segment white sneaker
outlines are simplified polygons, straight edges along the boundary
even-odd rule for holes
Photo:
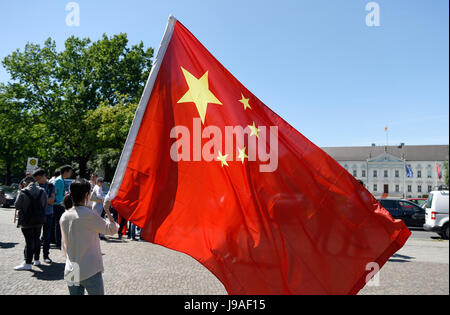
[[[41,260],[38,260],[34,261],[33,265],[35,266],[39,266],[41,264],[40,261]]]
[[[15,267],[14,266],[14,270],[18,271],[25,270],[32,270],[32,266],[31,264],[27,264],[26,265],[25,260],[22,264]]]

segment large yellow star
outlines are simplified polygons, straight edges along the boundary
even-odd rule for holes
[[[208,70],[199,80],[188,71],[182,67],[181,68],[187,83],[189,87],[189,89],[181,99],[176,103],[184,103],[193,102],[196,106],[201,119],[204,125],[208,103],[223,105],[209,89]]]

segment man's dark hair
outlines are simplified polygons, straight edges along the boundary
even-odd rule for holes
[[[86,194],[90,193],[91,186],[89,181],[88,181],[84,179],[77,179],[71,183],[69,189],[70,193],[64,198],[63,202],[66,209],[70,209],[71,208],[75,205],[81,203],[86,195]]]
[[[67,172],[68,171],[73,170],[72,166],[68,165],[65,165],[60,168],[61,175]]]
[[[53,177],[57,177],[61,175],[61,173],[59,169],[57,169],[55,170],[53,175],[55,176]]]
[[[30,183],[34,183],[35,181],[33,177],[32,176],[29,176],[25,177],[23,181],[25,185],[29,184]]]
[[[33,177],[40,176],[45,176],[46,174],[45,170],[41,169],[38,169],[34,171],[32,175]]]

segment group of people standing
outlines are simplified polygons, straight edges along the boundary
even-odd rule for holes
[[[66,261],[64,277],[67,282],[70,294],[84,294],[85,290],[90,294],[104,294],[102,274],[103,270],[102,255],[100,249],[100,238],[106,235],[113,235],[123,229],[123,224],[117,224],[110,211],[110,203],[104,200],[102,188],[103,179],[95,174],[92,175],[90,181],[83,179],[77,179],[71,183],[68,191],[66,191],[64,180],[71,177],[73,170],[69,164],[60,168],[59,172],[49,181],[44,170],[39,169],[24,178],[19,187],[19,192],[15,204],[16,211],[15,219],[25,238],[24,261],[13,270],[32,270],[32,265],[40,265],[41,233],[44,263],[49,264],[53,263],[49,255],[50,243],[54,243],[58,249],[62,250],[66,257]]]
[[[13,268],[16,270],[31,270],[31,265],[40,265],[40,255],[41,235],[42,233],[42,247],[44,262],[48,264],[53,263],[49,256],[50,248],[50,243],[55,244],[56,248],[61,249],[61,232],[59,221],[65,210],[63,203],[65,192],[65,186],[64,179],[72,177],[72,167],[67,165],[60,168],[49,181],[45,171],[41,169],[36,170],[33,174],[29,174],[23,179],[19,185],[19,193],[15,202],[16,213],[15,220],[24,235],[26,244],[24,253],[25,259],[22,264]],[[39,197],[39,204],[35,201]],[[30,209],[34,206],[35,209]]]

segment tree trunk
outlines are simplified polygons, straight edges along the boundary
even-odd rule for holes
[[[79,177],[87,179],[89,179],[89,175],[87,171],[87,164],[89,160],[90,159],[85,157],[81,157],[77,159],[77,161],[79,165]]]
[[[7,161],[6,162],[6,168],[5,181],[5,185],[11,185],[11,162]]]

